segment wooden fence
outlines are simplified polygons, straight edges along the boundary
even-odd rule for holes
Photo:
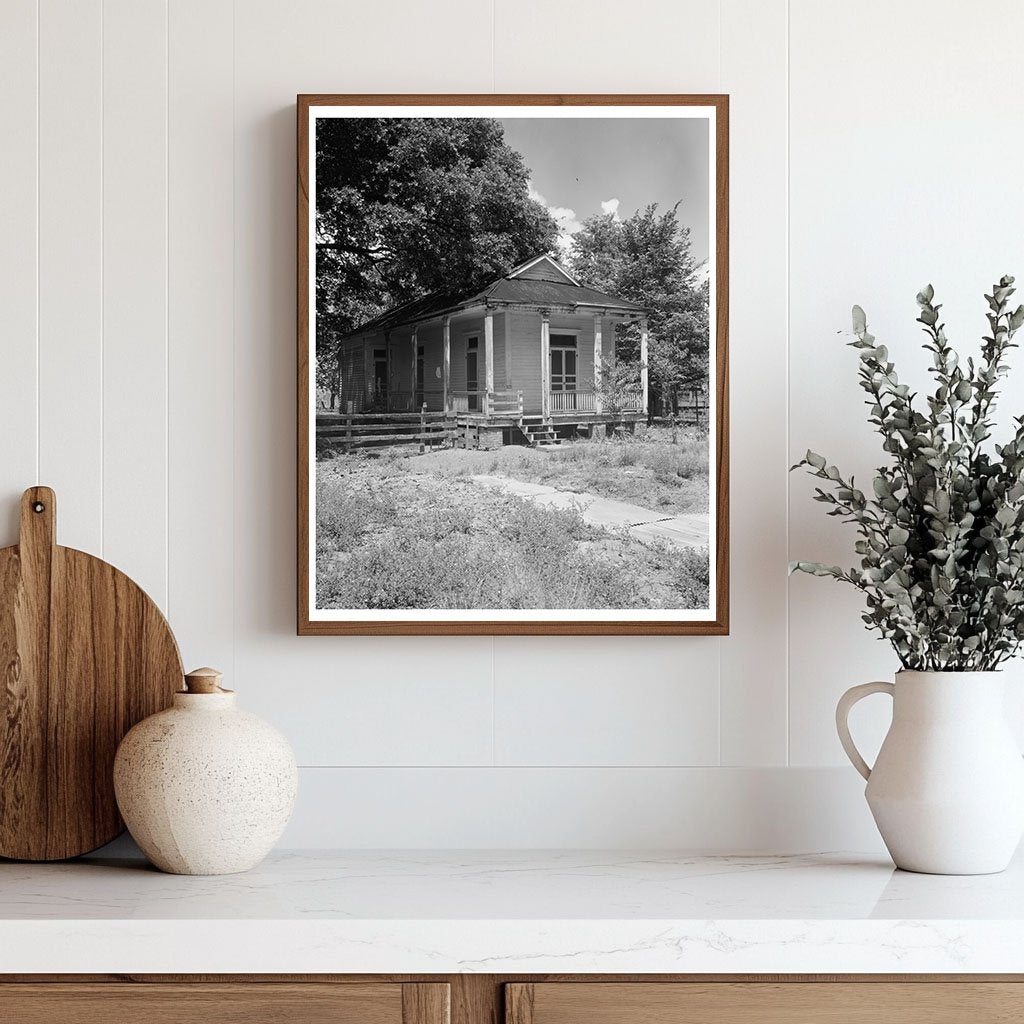
[[[698,395],[685,401],[681,400],[678,406],[678,411],[674,416],[671,408],[668,412],[668,419],[673,419],[681,425],[703,427],[707,427],[709,423],[709,407],[706,395]]]
[[[322,441],[349,451],[354,448],[418,443],[421,451],[432,445],[445,443],[455,437],[456,424],[453,418],[443,412],[428,412],[424,404],[419,413],[357,414],[319,412],[316,421],[316,434],[318,442]]]

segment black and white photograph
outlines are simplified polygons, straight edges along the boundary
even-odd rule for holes
[[[538,624],[541,631],[625,631],[663,624],[665,632],[712,632],[723,617],[724,492],[722,469],[725,325],[715,302],[725,285],[724,112],[708,100],[624,106],[605,96],[601,103],[533,105],[532,97],[501,104],[300,104],[300,183],[300,288],[309,309],[300,311],[300,460],[300,600],[316,633],[360,623],[439,624]]]

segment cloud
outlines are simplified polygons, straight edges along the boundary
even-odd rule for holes
[[[612,215],[615,220],[619,220],[618,210],[621,201],[617,198],[612,198],[600,203],[601,208],[604,214],[608,215]]]
[[[559,226],[561,235],[572,235],[579,231],[583,225],[576,217],[576,213],[572,208],[548,206],[548,211]]]
[[[571,244],[572,236],[580,230],[583,226],[577,217],[575,209],[550,205],[545,197],[536,190],[531,181],[528,185],[529,197],[545,207],[558,226],[558,245],[561,250],[566,251]]]

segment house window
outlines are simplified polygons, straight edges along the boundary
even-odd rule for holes
[[[551,333],[549,338],[550,350],[550,378],[552,391],[577,391],[577,356],[576,337],[572,335]]]
[[[388,393],[388,373],[387,350],[383,348],[377,348],[373,349],[374,370],[373,383],[375,397],[386,398]]]

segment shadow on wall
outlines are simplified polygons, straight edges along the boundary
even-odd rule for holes
[[[296,282],[296,113],[293,104],[248,124],[236,124],[235,151],[234,343],[235,347],[234,445],[235,463],[235,537],[246,538],[245,550],[236,549],[236,616],[255,632],[294,635],[296,571],[295,479]]]

